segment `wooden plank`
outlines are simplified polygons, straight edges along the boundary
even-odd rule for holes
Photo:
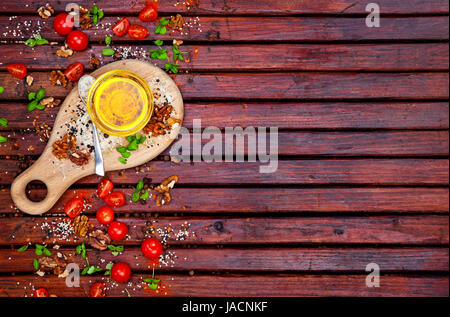
[[[413,297],[431,296],[448,297],[449,291],[449,276],[417,276],[389,275],[381,276],[380,282],[382,286],[369,288],[365,286],[366,275],[282,275],[272,274],[267,276],[249,275],[196,275],[192,276],[182,275],[163,275],[156,275],[167,285],[168,295],[188,297],[202,296],[206,297],[213,296],[340,296],[409,296]],[[81,278],[80,287],[66,287],[65,279],[52,276],[23,275],[25,276],[3,276],[0,282],[0,288],[4,290],[1,296],[32,296],[33,288],[46,287],[50,293],[59,296],[88,296],[91,284],[98,280],[107,284],[107,296],[121,296],[126,297],[125,285],[115,285],[107,278],[100,275]],[[131,287],[126,286],[132,296],[158,296],[153,292],[143,289],[140,279],[152,276],[147,274],[135,274],[131,281]]]
[[[232,218],[195,218],[191,219],[181,218],[117,218],[128,225],[130,238],[122,242],[126,245],[140,244],[143,239],[151,233],[145,233],[152,229],[148,226],[153,226],[156,238],[160,238],[157,230],[171,227],[173,233],[168,240],[169,244],[275,244],[398,244],[413,245],[448,244],[449,240],[448,234],[449,222],[448,216],[436,216],[428,215],[424,216],[333,217],[308,217]],[[68,218],[44,217],[35,218],[27,217],[0,218],[0,224],[2,228],[0,235],[0,245],[22,245],[28,242],[67,245],[80,244],[79,238],[75,242],[73,234],[63,238],[53,230],[45,229],[40,229],[46,223],[52,228],[56,228],[57,224],[68,220]],[[173,237],[184,225],[189,225],[189,234],[183,241],[175,241]],[[89,218],[93,224],[97,225],[96,218]]]
[[[305,71],[408,71],[421,70],[449,70],[449,48],[447,44],[441,43],[422,43],[408,44],[397,44],[293,44],[252,45],[244,44],[220,45],[207,46],[203,45],[194,46],[183,45],[182,50],[189,53],[184,57],[190,63],[180,63],[179,69],[183,71],[284,71],[300,70]],[[34,70],[64,69],[73,62],[81,62],[89,69],[89,59],[92,54],[99,57],[103,63],[109,62],[112,58],[102,56],[103,45],[93,45],[87,50],[79,52],[67,58],[61,58],[56,55],[59,45],[51,46],[40,46],[33,49],[20,44],[0,45],[0,59],[2,63],[0,69],[4,69],[10,63],[24,63]],[[145,52],[156,47],[150,45],[139,46],[139,50]],[[164,67],[164,62],[157,61],[157,66]],[[128,48],[127,44],[114,47]],[[194,50],[198,50],[198,54],[193,54]],[[146,60],[150,60],[147,52]]]
[[[443,156],[449,154],[449,131],[399,131],[397,132],[280,132],[278,136],[278,152],[280,156],[307,156],[311,155],[338,156],[358,156],[362,155],[373,156]],[[41,155],[46,143],[42,142],[35,132],[14,132],[2,132],[8,136],[9,142],[0,144],[0,155]],[[235,139],[233,144],[246,155],[258,153],[248,148],[248,144],[237,144]],[[204,145],[212,140],[212,138],[203,139],[197,136],[191,136],[191,142],[200,142]],[[225,138],[222,134],[223,154],[225,147]],[[170,147],[161,154],[169,155]],[[266,142],[270,142],[268,135]]]
[[[379,28],[368,28],[365,23],[365,18],[357,17],[230,17],[219,16],[221,17],[186,17],[185,21],[194,27],[187,28],[181,32],[172,30],[163,35],[158,35],[159,39],[172,41],[173,38],[189,41],[223,42],[232,41],[269,41],[273,42],[286,41],[303,41],[326,42],[330,41],[417,40],[449,40],[449,16],[419,17],[384,17]],[[53,29],[52,20],[45,20],[36,15],[30,16],[18,16],[12,19],[8,16],[0,16],[0,30],[6,30],[0,33],[0,40],[15,41],[28,39],[38,31],[42,37],[52,41],[63,41],[64,37],[57,34]],[[129,37],[120,38],[112,34],[111,28],[117,21],[117,17],[105,17],[99,25],[86,31],[91,42],[103,42],[106,35],[112,35],[113,44],[123,40],[130,41]],[[154,41],[155,36],[149,36],[143,40],[130,42],[142,44]],[[130,24],[143,24],[137,17],[129,17]],[[146,24],[151,34],[155,30],[156,23]]]
[[[281,129],[449,129],[449,102],[384,102],[344,103],[340,102],[300,103],[280,103],[276,102],[268,103],[223,103],[209,102],[207,103],[185,103],[185,117],[182,125],[189,129],[193,128],[193,120],[201,118],[203,126],[240,126],[244,127],[253,126],[275,126]],[[40,123],[44,122],[52,126],[57,113],[58,108],[47,109],[44,111],[28,113],[26,103],[21,102],[5,103],[0,103],[0,116],[9,119],[9,129],[28,129],[33,127],[33,121]],[[32,90],[38,88],[33,86]]]
[[[392,272],[437,271],[448,271],[449,259],[449,250],[444,248],[398,248],[394,249],[380,248],[359,248],[355,249],[325,248],[318,249],[308,248],[267,248],[263,249],[247,248],[232,248],[220,249],[204,248],[194,249],[168,248],[173,257],[173,263],[160,265],[156,271],[187,271],[191,270],[200,271],[293,271],[318,272],[322,271],[347,272],[363,272],[368,263],[377,263],[384,273]],[[125,262],[130,264],[132,270],[146,270],[151,272],[152,266],[142,254],[140,248],[132,247],[127,247],[124,252],[117,256],[113,256],[110,251],[101,252],[94,249],[87,252],[90,265],[104,267],[104,263],[115,262]],[[0,251],[0,272],[34,272],[33,260],[36,256],[33,250],[21,253],[13,250],[4,249]],[[57,251],[52,250],[53,254],[59,252],[69,257],[73,257],[72,261],[82,267],[86,265],[85,260],[75,254],[74,248],[62,248]]]
[[[258,99],[262,100],[297,99],[307,100],[344,99],[348,100],[355,99],[430,99],[434,98],[445,99],[449,97],[449,78],[448,73],[320,73],[305,72],[307,73],[252,73],[196,74],[185,74],[174,76],[175,81],[180,89],[185,100],[227,100]],[[0,81],[5,89],[4,93],[0,95],[1,99],[24,99],[29,89],[24,80],[17,80],[8,73],[1,72]],[[33,89],[41,86],[45,88],[47,96],[51,96],[61,98],[65,97],[72,87],[72,83],[66,87],[51,85],[48,72],[31,72],[31,76],[34,78]]]
[[[445,159],[346,159],[312,160],[306,159],[304,160],[282,160],[277,162],[277,169],[272,173],[260,173],[260,166],[268,166],[268,163],[256,162],[182,162],[178,164],[164,161],[152,161],[140,167],[143,173],[139,173],[132,169],[123,170],[123,175],[119,175],[119,171],[108,172],[108,177],[115,183],[135,185],[143,176],[151,176],[155,182],[160,182],[170,175],[178,175],[180,184],[208,185],[213,184],[358,184],[383,185],[444,185],[449,184],[449,161]],[[16,175],[20,172],[18,161],[12,160],[1,160],[0,165],[0,184],[10,184]],[[99,178],[93,175],[81,179],[77,184],[98,184]],[[212,177],[212,175],[220,175],[220,177]]]
[[[429,213],[444,213],[449,211],[449,188],[297,188],[176,188],[172,190],[172,203],[157,208],[153,201],[144,205],[128,202],[122,207],[115,208],[115,212],[134,212],[142,214],[152,212],[163,214],[172,213],[176,214],[194,212],[213,213],[226,212],[255,212],[259,214],[263,212],[374,212]],[[77,194],[82,194],[87,197],[91,197],[96,193],[95,189],[84,188],[80,189],[67,191],[47,214],[55,214],[62,213],[64,203]],[[13,205],[8,188],[0,192],[1,213],[14,213],[18,211],[14,208],[9,207]],[[29,191],[29,196],[39,201],[46,193],[40,189],[33,189]],[[91,209],[84,211],[88,214],[95,213],[98,208],[104,205],[103,200],[93,200]],[[122,189],[127,197],[131,197],[132,189]]]
[[[229,15],[252,14],[264,15],[267,14],[273,15],[306,14],[367,14],[365,7],[367,3],[361,2],[354,2],[350,0],[339,0],[335,1],[323,0],[305,0],[301,1],[283,0],[271,0],[251,2],[247,0],[229,0],[225,1],[210,0],[192,1],[192,5],[188,6],[176,3],[182,2],[173,0],[171,1],[161,1],[158,10],[159,14],[170,14],[177,13],[205,15]],[[380,0],[376,3],[382,8],[382,14],[444,14],[449,12],[449,6],[447,1],[443,0],[413,0],[406,3],[393,0]],[[135,1],[119,0],[113,1],[99,0],[95,2],[107,15],[112,14],[138,14],[143,7],[142,1]],[[26,4],[19,2],[4,3],[0,4],[0,11],[7,13],[23,13],[33,14],[42,4],[39,0],[26,1]],[[65,11],[66,5],[73,0],[61,0],[51,4],[56,11]],[[76,2],[90,9],[92,2],[83,0]]]

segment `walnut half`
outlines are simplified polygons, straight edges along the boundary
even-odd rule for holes
[[[93,247],[101,251],[106,250],[111,241],[110,237],[106,234],[101,229],[97,229],[89,234],[89,244]]]

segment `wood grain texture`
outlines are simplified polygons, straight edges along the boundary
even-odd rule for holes
[[[159,14],[170,14],[177,13],[211,15],[226,15],[255,14],[259,15],[270,14],[284,15],[295,14],[366,14],[365,6],[367,4],[363,2],[356,2],[349,0],[339,0],[335,1],[323,0],[305,0],[301,1],[283,0],[250,1],[246,0],[209,0],[193,1],[193,5],[189,7],[175,4],[180,1],[170,0],[160,2],[158,10]],[[449,6],[447,1],[443,0],[414,0],[406,2],[391,0],[380,0],[376,3],[382,7],[384,14],[444,14],[449,12]],[[95,3],[107,14],[135,14],[140,12],[144,5],[142,1],[136,0],[120,0],[112,1],[100,0]],[[43,4],[38,0],[27,1],[28,7],[18,1],[0,4],[0,10],[3,12],[14,13],[33,13]],[[61,0],[51,4],[56,11],[64,11],[66,6],[72,0]],[[76,2],[89,8],[92,4],[91,1],[84,0]]]
[[[381,213],[385,212],[418,213],[447,213],[449,209],[449,192],[448,188],[325,188],[185,188],[175,188],[171,190],[173,201],[165,206],[157,207],[152,201],[145,205],[128,203],[124,206],[115,208],[116,212],[150,213],[152,212],[161,214],[169,213],[189,215],[190,212],[216,213],[225,212],[253,212],[257,213],[272,212],[372,212]],[[87,197],[91,197],[96,193],[96,189],[82,188],[67,191],[49,212],[54,214],[61,213],[65,203],[77,194],[83,194]],[[9,208],[12,204],[9,190],[0,191],[1,213],[16,213],[15,209]],[[104,205],[103,200],[93,200],[91,209],[86,210],[85,213],[90,214],[95,213],[98,208]],[[31,189],[29,195],[33,198],[37,199],[45,194],[42,189]],[[127,197],[131,197],[132,189],[123,190]]]
[[[383,185],[449,185],[449,161],[445,159],[346,159],[312,160],[306,159],[304,160],[288,160],[278,161],[276,171],[272,173],[260,173],[260,167],[269,164],[258,162],[182,162],[178,164],[162,161],[153,161],[146,164],[142,167],[145,173],[138,173],[133,169],[124,170],[122,176],[116,171],[107,172],[108,177],[115,183],[135,185],[144,176],[152,177],[155,182],[161,182],[170,175],[178,175],[180,184],[267,184],[360,184]],[[2,160],[0,164],[0,184],[10,184],[19,170],[17,161],[11,160]],[[88,176],[79,180],[77,184],[98,184],[99,178],[95,176]],[[221,175],[215,178],[211,175]]]
[[[370,41],[437,40],[449,40],[449,20],[448,16],[422,17],[384,17],[379,28],[367,28],[365,22],[365,17],[245,17],[221,17],[200,17],[195,26],[181,32],[172,30],[163,35],[158,35],[158,39],[171,40],[175,38],[187,41],[223,42],[236,41],[258,42],[263,41],[277,42],[282,41],[309,41],[318,42],[341,41]],[[24,40],[29,39],[38,28],[42,37],[50,40],[63,41],[64,37],[53,31],[52,20],[45,21],[36,15],[31,16],[19,16],[11,20],[6,16],[0,16],[0,30],[9,30],[5,27],[22,30],[19,32],[0,32],[0,40]],[[118,17],[105,17],[98,26],[85,31],[91,42],[103,42],[106,35],[112,35],[113,44],[125,40],[129,41],[129,37],[121,38],[113,35],[110,28],[118,21]],[[155,39],[153,35],[139,41],[131,41],[131,43],[150,43]],[[136,17],[128,17],[131,24],[139,24],[142,22]],[[146,24],[152,35],[157,23]],[[193,24],[196,17],[186,17],[186,22]],[[22,24],[26,21],[30,26],[28,31]]]
[[[384,244],[425,245],[448,244],[449,240],[448,234],[449,222],[448,216],[393,216],[349,217],[285,217],[257,218],[190,218],[163,218],[151,219],[117,218],[128,225],[130,238],[122,243],[126,245],[139,245],[147,235],[147,227],[151,224],[157,233],[158,228],[164,228],[169,226],[176,231],[186,222],[189,226],[190,235],[183,241],[173,241],[173,237],[168,239],[168,244],[247,244],[328,244]],[[3,229],[0,233],[0,245],[22,245],[28,242],[67,245],[80,244],[81,239],[74,240],[74,236],[62,239],[58,235],[46,230],[40,230],[43,223],[61,222],[64,218],[47,217],[31,218],[17,217],[13,218],[0,218],[0,224]],[[96,218],[90,218],[91,222],[96,225]],[[158,232],[154,237],[159,238]]]
[[[190,63],[180,63],[179,69],[183,71],[304,71],[401,71],[428,70],[449,70],[449,49],[446,43],[420,43],[404,44],[280,44],[264,45],[256,44],[252,45],[244,44],[218,45],[209,46],[203,45],[192,46],[187,44],[181,47],[182,51],[189,53],[183,57]],[[35,70],[64,69],[73,62],[82,62],[86,69],[90,69],[89,60],[92,54],[100,58],[105,62],[109,61],[110,57],[102,57],[102,50],[104,45],[92,45],[89,49],[79,52],[67,58],[57,57],[56,52],[61,46],[37,46],[32,49],[21,44],[0,45],[0,59],[3,63],[0,68],[4,70],[7,64],[20,62],[28,65],[29,69]],[[156,47],[151,45],[139,45],[140,49],[147,51]],[[164,67],[164,62],[156,61],[158,67]],[[118,45],[114,48],[123,48],[129,45]],[[194,50],[198,50],[198,54],[193,54]]]
[[[197,275],[193,276],[179,275],[162,275],[156,276],[168,284],[169,295],[186,297],[199,296],[241,296],[245,297],[262,296],[354,296],[358,297],[367,296],[407,296],[411,297],[434,296],[447,297],[449,293],[449,276],[420,276],[386,275],[381,277],[381,287],[366,288],[365,283],[366,275],[286,275],[273,274],[269,276],[241,275],[234,274],[226,275]],[[60,296],[88,296],[91,284],[97,280],[102,280],[109,288],[107,292],[108,296],[127,296],[123,286],[115,287],[110,287],[110,282],[108,278],[81,277],[80,288],[73,287],[68,289],[65,283],[65,279],[59,279],[53,276],[46,276],[42,278],[35,275],[4,277],[0,280],[0,288],[4,289],[1,296],[31,296],[32,292],[31,288],[45,286],[53,294]],[[129,289],[132,296],[156,296],[154,292],[148,292],[142,288],[134,287]],[[139,283],[139,279],[151,277],[147,274],[136,274],[132,279],[133,286]]]
[[[339,99],[345,100],[360,99],[435,99],[447,99],[449,95],[449,77],[447,73],[315,73],[305,72],[307,73],[252,73],[196,74],[184,74],[173,77],[183,96],[184,100],[237,100],[269,100],[290,99],[314,100]],[[5,89],[4,93],[0,95],[1,99],[26,99],[28,89],[24,80],[17,80],[8,73],[1,72],[0,81]],[[64,98],[73,86],[67,84],[67,88],[51,85],[49,79],[49,72],[30,72],[34,79],[33,88],[44,87],[47,95],[60,98]]]
[[[397,132],[280,132],[278,136],[278,152],[280,156],[314,156],[318,155],[331,156],[357,156],[361,155],[374,156],[443,156],[449,154],[449,131],[443,131],[399,131]],[[0,155],[20,155],[25,153],[29,155],[40,155],[44,149],[46,143],[42,142],[37,134],[33,132],[17,133],[13,131],[9,136],[9,143],[0,143]],[[234,140],[234,147],[246,154],[257,154],[257,149],[248,148],[248,143],[241,145]],[[213,140],[211,137],[204,139],[198,136],[191,135],[191,142],[200,142],[204,145]],[[224,153],[225,145],[225,137],[222,133],[222,153]],[[169,156],[171,146],[160,154]],[[269,136],[267,136],[267,144],[270,144]]]
[[[266,248],[262,249],[252,248],[227,248],[223,249],[203,248],[168,248],[176,257],[173,264],[159,265],[155,271],[187,271],[191,270],[200,271],[258,271],[267,272],[272,271],[279,272],[288,271],[321,272],[326,271],[363,273],[368,263],[377,263],[384,273],[392,272],[439,271],[448,271],[449,260],[449,249],[441,248],[344,248]],[[104,268],[104,263],[115,262],[125,262],[130,264],[133,271],[150,271],[153,267],[143,255],[139,247],[126,247],[124,252],[117,256],[113,256],[110,251],[101,252],[94,249],[88,249],[87,253],[90,264]],[[32,249],[22,253],[13,250],[4,249],[0,251],[0,272],[34,272],[33,260],[36,256]],[[51,250],[54,254],[59,252],[69,257],[73,256],[72,261],[82,267],[86,265],[85,260],[75,253],[74,248],[62,248],[57,251]]]
[[[449,102],[372,102],[350,103],[337,102],[301,103],[297,102],[287,103],[265,102],[219,103],[215,102],[201,103],[185,103],[185,119],[182,126],[191,129],[193,125],[193,119],[202,119],[202,126],[216,126],[221,128],[227,126],[239,126],[243,127],[254,126],[275,126],[281,129],[449,129]],[[9,119],[9,129],[33,129],[33,122],[38,124],[44,122],[52,126],[58,109],[55,108],[29,114],[26,103],[18,101],[9,103],[0,102],[0,116]]]

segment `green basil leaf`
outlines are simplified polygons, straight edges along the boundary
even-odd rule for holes
[[[109,270],[112,268],[113,264],[111,261],[110,264],[109,262],[106,266],[106,269]]]
[[[98,14],[98,18],[101,19],[104,17],[104,13],[103,10],[99,10]]]
[[[88,271],[90,267],[86,267],[82,270],[81,275],[86,275],[86,274]]]
[[[119,252],[115,251],[114,250],[111,254],[114,256],[118,256],[119,254]]]
[[[107,48],[102,50],[102,54],[105,56],[110,56],[114,55],[115,51],[114,50],[110,48]]]
[[[77,254],[81,254],[82,246],[83,245],[78,245],[76,248],[76,252]]]
[[[92,12],[95,16],[98,12],[98,6],[97,5],[93,5],[92,10]]]
[[[107,272],[106,270],[104,274],[105,276],[110,275],[111,272],[109,271],[111,270],[107,270]]]
[[[113,245],[109,245],[106,247],[110,250],[114,251],[115,250],[115,246]]]
[[[123,146],[121,147],[117,147],[116,149],[119,153],[123,153],[127,151],[127,148]]]
[[[148,287],[153,290],[157,289],[158,284],[151,283],[153,284],[148,284]]]
[[[4,87],[2,86],[0,86],[0,93],[1,95],[4,91]]]
[[[30,92],[28,95],[28,100],[30,100],[30,101],[36,98],[36,93],[34,92]]]
[[[95,267],[94,266],[90,266],[87,271],[87,275],[88,273],[89,275],[94,273],[95,271]]]
[[[36,271],[37,270],[39,269],[39,263],[37,259],[35,257],[33,260],[33,265]]]
[[[127,164],[127,160],[121,157],[120,156],[119,161],[123,164]]]
[[[36,98],[38,101],[42,100],[45,96],[45,90],[44,88],[40,88],[36,94]]]
[[[140,199],[145,200],[149,197],[149,193],[147,189],[145,192],[145,193],[140,196]]]
[[[24,252],[28,249],[29,245],[25,245],[23,246],[16,251],[18,252]]]
[[[161,40],[158,40],[154,41],[154,44],[158,46],[162,46],[163,45],[163,41]]]
[[[45,255],[50,256],[52,255],[50,251],[46,248],[44,248],[43,251]]]
[[[137,202],[139,199],[139,192],[134,192],[132,196],[132,200],[133,202]]]
[[[35,99],[29,103],[28,106],[28,111],[30,112],[36,109],[36,107],[38,103],[39,102]]]
[[[36,40],[31,38],[27,40],[23,43],[26,45],[30,47],[34,47],[36,44]]]
[[[170,21],[168,20],[164,17],[160,19],[159,24],[163,26],[168,25]]]
[[[39,103],[37,103],[36,106],[36,108],[40,110],[44,110],[46,107],[46,106]]]
[[[143,189],[144,185],[143,181],[141,180],[140,179],[136,187],[136,191],[139,191]]]
[[[0,126],[4,127],[5,129],[8,125],[8,120],[5,118],[0,118]]]
[[[7,138],[3,136],[0,135],[0,143],[4,143],[7,142]]]
[[[130,152],[124,152],[123,154],[122,152],[122,157],[127,158],[129,158],[131,154]]]
[[[42,45],[49,44],[49,41],[45,39],[41,39],[43,38],[36,40],[36,44],[38,45]]]
[[[110,36],[106,36],[105,39],[105,43],[108,47],[111,43],[112,39]]]

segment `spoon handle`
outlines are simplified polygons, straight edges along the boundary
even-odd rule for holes
[[[105,174],[102,153],[98,136],[97,130],[94,124],[92,122],[93,133],[95,152],[95,173],[100,176],[104,176]]]

